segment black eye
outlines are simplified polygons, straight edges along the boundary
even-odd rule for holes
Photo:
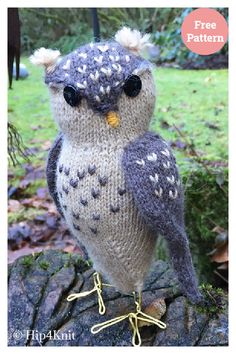
[[[65,99],[67,103],[73,107],[78,105],[81,99],[78,89],[71,85],[67,85],[69,86],[65,86],[63,93]]]
[[[136,75],[130,75],[126,80],[124,86],[124,91],[127,96],[132,97],[136,97],[139,93],[141,91],[142,85],[141,79]]]

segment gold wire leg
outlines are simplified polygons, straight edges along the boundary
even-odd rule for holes
[[[95,272],[93,275],[94,281],[94,287],[92,290],[83,292],[81,293],[75,293],[71,294],[67,297],[67,301],[73,301],[73,300],[88,296],[93,293],[96,292],[97,292],[99,308],[99,314],[104,315],[106,310],[106,309],[102,296],[102,289],[103,285],[108,285],[102,283],[101,275],[99,273]]]
[[[136,294],[135,292],[133,293],[134,297],[134,302],[136,306],[136,312],[131,312],[125,315],[116,317],[112,319],[95,325],[91,328],[91,333],[95,334],[106,328],[116,324],[126,319],[128,319],[132,328],[133,335],[132,336],[132,342],[133,346],[139,346],[142,344],[141,337],[138,325],[138,321],[143,321],[152,324],[156,325],[160,328],[163,329],[167,328],[165,323],[150,316],[141,311],[142,300],[142,296],[141,291],[138,295],[138,297],[136,300]]]

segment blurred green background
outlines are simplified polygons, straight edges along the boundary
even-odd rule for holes
[[[104,39],[110,39],[120,27],[126,25],[151,34],[151,40],[158,48],[157,52],[153,54],[156,64],[172,62],[185,68],[220,67],[227,65],[228,44],[225,45],[220,52],[210,56],[201,56],[189,51],[182,42],[181,37],[181,25],[184,19],[194,8],[98,8],[97,11],[100,25],[101,37]],[[79,46],[93,40],[93,35],[91,9],[85,8],[23,8],[19,10],[22,23],[21,31],[22,43],[22,51],[27,54],[31,53],[34,49],[44,46],[60,49],[64,55]],[[228,20],[228,8],[217,8],[218,11]]]

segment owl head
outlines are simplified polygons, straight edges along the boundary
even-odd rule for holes
[[[82,139],[88,141],[108,139],[133,138],[146,130],[153,112],[155,103],[155,86],[150,63],[141,56],[141,52],[149,45],[149,35],[142,36],[140,32],[124,27],[115,35],[115,39],[110,41],[86,44],[62,58],[58,50],[39,48],[30,58],[32,63],[45,66],[45,83],[49,86],[51,104],[54,117],[65,137],[77,141]]]

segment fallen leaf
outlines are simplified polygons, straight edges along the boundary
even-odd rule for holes
[[[33,248],[26,246],[20,249],[12,251],[13,250],[8,250],[8,263],[12,263],[18,258],[26,255],[33,254],[39,252],[41,252],[43,249],[43,247],[37,247]]]
[[[38,199],[34,197],[30,198],[28,198],[21,200],[21,204],[25,206],[26,207],[33,207],[39,209],[40,209],[40,206],[41,208],[43,203],[42,200]]]
[[[215,247],[218,248],[228,243],[228,234],[226,230],[225,232],[223,232],[219,234],[218,233],[215,239]]]
[[[32,245],[36,246],[37,245],[40,243],[41,244],[42,242],[47,243],[51,240],[50,239],[54,234],[55,230],[48,228],[47,225],[36,225],[32,228],[31,241]]]
[[[218,263],[223,263],[228,261],[228,244],[224,244],[224,245],[216,249],[214,253],[211,258],[211,261]]]
[[[51,202],[52,203],[47,203],[49,204],[48,208],[48,212],[51,214],[57,214],[58,216],[58,212],[55,204]]]
[[[225,231],[225,229],[221,227],[219,225],[215,226],[212,230],[212,232],[214,232],[218,233],[218,234],[226,232]]]
[[[39,179],[44,179],[45,177],[45,171],[41,166],[35,167],[28,165],[26,165],[25,168],[26,172],[27,172],[20,182],[19,185],[20,188],[24,189],[33,182]]]
[[[51,143],[52,145],[51,141],[48,140],[44,142],[41,146],[44,151],[48,151],[51,147]]]
[[[205,164],[208,164],[206,165],[211,166],[215,168],[220,167],[228,167],[228,162],[226,161],[218,161],[220,160],[213,161],[205,160]]]
[[[75,247],[74,245],[67,245],[69,246],[64,247],[64,251],[70,253],[74,253]]]
[[[17,200],[13,199],[10,199],[8,202],[8,212],[16,212],[22,209],[23,208],[21,203]]]
[[[39,222],[40,223],[44,223],[46,220],[47,215],[46,214],[43,214],[35,216],[34,221],[36,221],[38,223]]]
[[[173,147],[183,150],[187,148],[187,147],[186,143],[178,139],[176,140],[171,142],[171,147]]]
[[[15,177],[15,174],[12,170],[8,169],[8,180],[9,180]]]
[[[14,224],[8,228],[8,237],[9,245],[12,249],[16,249],[22,247],[22,245],[25,241],[30,239],[31,233],[31,229],[27,223],[25,222],[21,222],[17,224]]]
[[[11,185],[9,185],[8,190],[8,198],[10,198],[15,194],[17,193],[17,188]]]
[[[155,319],[160,320],[165,313],[166,311],[166,306],[165,299],[163,298],[158,298],[160,299],[156,299],[149,304],[149,305],[144,308],[143,312],[148,315],[155,318]],[[138,326],[141,327],[145,326],[149,326],[152,324],[145,321],[140,320]]]
[[[228,268],[228,262],[226,262],[222,263],[219,267],[218,265],[217,269],[222,270],[227,270]]]
[[[57,217],[53,215],[51,215],[49,214],[46,219],[46,223],[48,227],[52,229],[56,229],[57,227]]]
[[[46,199],[48,196],[48,190],[49,189],[45,188],[41,187],[43,188],[38,188],[37,191],[37,196],[41,199]]]

